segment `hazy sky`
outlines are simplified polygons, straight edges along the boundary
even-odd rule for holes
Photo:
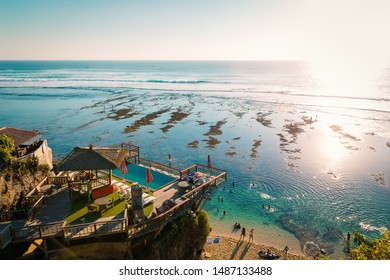
[[[386,0],[257,0],[141,0],[137,1],[125,0],[110,1],[90,0],[67,1],[55,0],[0,0],[0,59],[124,59],[129,60],[158,59],[211,60],[215,59],[236,60],[257,60],[306,59],[325,63],[329,60],[366,61],[377,63],[390,59],[390,1]]]

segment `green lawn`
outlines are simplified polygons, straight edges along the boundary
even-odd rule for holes
[[[86,205],[89,203],[87,197],[81,197],[73,202],[71,207],[71,211],[66,218],[67,224],[73,224],[93,222],[100,218],[119,215],[125,210],[126,204],[126,200],[120,200],[117,191],[112,193],[107,196],[114,200],[114,206],[105,211],[101,213],[99,211],[89,212]],[[92,203],[92,204],[98,208],[98,205]]]
[[[101,213],[98,211],[89,212],[86,205],[90,203],[87,197],[83,196],[73,202],[71,208],[70,212],[65,219],[67,224],[73,224],[88,223],[96,221],[97,219],[112,216],[116,216],[122,213],[125,209],[126,205],[126,199],[120,200],[119,195],[116,191],[112,193],[107,196],[114,200],[114,206],[105,211]],[[144,209],[144,213],[147,218],[150,215],[154,208],[154,203],[149,203]],[[98,210],[98,205],[92,203],[97,208]],[[152,195],[154,193],[149,193]]]

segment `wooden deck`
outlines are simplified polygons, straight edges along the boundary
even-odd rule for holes
[[[150,218],[138,223],[129,223],[126,209],[121,217],[104,218],[93,222],[74,225],[67,225],[64,221],[66,216],[70,210],[70,203],[67,193],[66,188],[60,188],[57,192],[48,196],[39,195],[33,191],[27,196],[31,201],[31,208],[27,211],[21,211],[13,213],[0,214],[0,217],[19,219],[18,222],[8,221],[4,223],[0,223],[0,250],[12,242],[30,242],[35,244],[35,240],[42,239],[46,244],[45,239],[56,237],[61,238],[65,241],[69,241],[84,238],[93,238],[115,234],[123,234],[124,238],[123,241],[142,236],[154,231],[160,230],[169,222],[181,216],[190,209],[196,211],[202,208],[211,194],[213,190],[226,180],[227,176],[227,172],[214,168],[208,169],[205,165],[195,164],[185,169],[178,171],[172,168],[170,172],[175,172],[178,178],[183,178],[184,175],[197,172],[201,172],[208,175],[207,180],[202,185],[195,187],[184,193],[179,191],[177,185],[178,180],[171,184],[157,190],[154,195],[156,198],[154,215]],[[36,187],[38,188],[48,182],[56,182],[61,185],[65,185],[64,176],[59,176],[58,178],[48,177]],[[175,202],[170,209],[162,209],[165,201],[169,200]],[[159,164],[154,164],[149,161],[146,162],[155,168],[159,168]],[[58,209],[55,211],[45,211],[50,208],[43,206],[54,205],[49,209]],[[167,171],[165,166],[160,165],[164,167],[163,171]],[[133,158],[138,156],[132,155]],[[25,220],[24,224],[21,222]]]

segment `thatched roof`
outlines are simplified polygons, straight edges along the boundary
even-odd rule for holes
[[[40,131],[38,130],[25,130],[14,128],[7,127],[4,127],[0,128],[0,135],[4,134],[14,140],[14,144],[16,148],[22,145],[27,146],[40,139]]]
[[[68,171],[91,170],[112,170],[118,168],[124,159],[128,152],[126,149],[118,148],[111,148],[79,147],[75,147],[72,152],[61,161],[55,169],[57,171]]]

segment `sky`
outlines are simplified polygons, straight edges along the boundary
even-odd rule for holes
[[[387,14],[390,10],[390,1],[384,0],[232,0],[147,0],[143,1],[121,0],[108,1],[98,0],[80,0],[76,1],[54,0],[0,0],[0,60],[209,60],[309,60],[323,63],[342,60],[350,62],[356,61],[373,64],[380,63],[390,59],[390,18]]]

